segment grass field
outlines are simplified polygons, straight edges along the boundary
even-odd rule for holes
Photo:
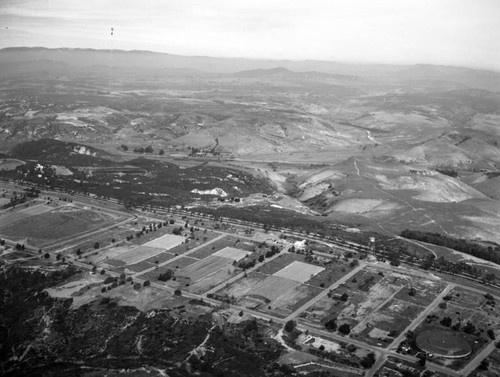
[[[0,229],[2,228],[18,222],[32,215],[37,214],[48,212],[55,209],[55,207],[48,206],[43,204],[36,204],[38,205],[31,206],[27,208],[23,207],[13,208],[15,209],[10,209],[2,213],[2,215],[0,218]]]
[[[304,283],[309,280],[314,276],[324,270],[324,268],[306,263],[297,261],[295,261],[278,271],[273,274],[275,276],[285,278],[296,281],[300,283]]]
[[[167,234],[146,243],[142,246],[145,246],[163,249],[164,250],[168,250],[173,248],[183,243],[185,239],[184,237],[171,234]]]
[[[113,220],[104,212],[99,212],[83,209],[75,208],[70,211],[66,209],[63,211],[57,209],[52,211],[26,217],[25,213],[22,218],[5,226],[0,227],[0,233],[6,237],[15,239],[24,238],[29,238],[31,243],[40,246],[50,245],[50,243],[99,228],[108,224]]]

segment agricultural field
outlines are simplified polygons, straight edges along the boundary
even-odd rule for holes
[[[324,270],[324,268],[306,263],[297,261],[295,261],[273,274],[274,276],[288,279],[296,281],[300,283],[305,283],[313,277],[318,274]]]
[[[200,247],[195,251],[190,254],[192,257],[202,259],[211,255],[227,247],[232,247],[237,248],[241,250],[241,246],[245,245],[241,242],[240,242],[238,238],[230,236],[225,236],[212,242],[206,243],[211,240],[206,241],[204,246]],[[251,254],[251,251],[247,251],[247,254]],[[215,233],[219,236],[221,234]]]
[[[226,280],[230,278],[241,271],[233,266],[234,259],[231,259],[213,255],[209,257],[205,258],[178,270],[175,273],[177,280],[187,290],[194,293],[202,294]]]
[[[254,271],[247,274],[215,293],[217,297],[226,297],[242,306],[257,310],[283,318],[289,315],[313,297],[321,292],[321,289],[305,283],[324,268],[298,261],[304,257],[296,254],[283,253],[274,259],[264,264]]]
[[[166,250],[172,249],[172,248],[181,244],[184,242],[185,238],[181,236],[167,234],[148,242],[143,245],[144,246]]]

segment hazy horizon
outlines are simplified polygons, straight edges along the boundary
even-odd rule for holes
[[[0,48],[11,47],[83,48],[151,51],[182,55],[278,60],[318,60],[362,64],[434,64],[500,70],[500,30],[495,26],[500,16],[500,2],[493,0],[432,0],[333,1],[315,0],[289,3],[283,0],[250,2],[218,0],[208,3],[198,0],[175,2],[116,0],[101,1],[93,0],[81,4],[59,0],[5,0],[0,7]]]

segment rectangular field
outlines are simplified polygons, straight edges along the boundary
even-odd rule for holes
[[[162,252],[152,257],[147,259],[144,261],[153,264],[157,264],[154,262],[158,262],[158,264],[161,264],[175,257],[175,255],[167,252]]]
[[[197,262],[199,260],[189,257],[180,257],[180,258],[166,264],[165,267],[174,270],[179,270],[184,268],[192,264]]]
[[[273,274],[275,276],[284,278],[296,281],[300,283],[304,283],[309,280],[314,276],[324,270],[324,268],[306,263],[297,261],[295,261]]]
[[[158,248],[165,250],[168,250],[173,248],[183,243],[185,239],[184,237],[171,234],[167,234],[146,243],[142,246],[146,246]]]
[[[25,238],[30,238],[31,242],[39,247],[49,245],[58,240],[64,239],[93,230],[100,228],[117,220],[104,211],[96,211],[75,207],[71,208],[63,207],[37,215],[27,216],[23,213],[17,221],[0,226],[0,234],[12,239]],[[19,212],[15,215],[19,216]]]
[[[213,256],[217,256],[225,258],[228,258],[232,260],[238,261],[244,258],[249,252],[247,251],[231,247],[226,247],[222,249],[213,254]]]
[[[268,277],[256,285],[248,294],[258,296],[262,296],[271,301],[271,302],[277,299],[281,296],[286,295],[290,291],[301,284],[299,282],[281,277],[275,276],[268,276]]]
[[[228,266],[232,265],[233,261],[232,259],[215,256],[210,256],[210,257],[200,260],[181,269],[176,273],[177,276],[181,276],[189,278],[194,283],[195,283],[219,271],[226,268]]]
[[[215,253],[224,248],[229,247],[235,247],[238,243],[237,238],[230,236],[225,236],[201,247],[191,255],[196,258],[202,259]],[[251,252],[247,252],[248,255]]]
[[[296,261],[304,261],[304,256],[299,254],[285,253],[281,253],[279,256],[271,261],[264,264],[256,270],[264,274],[272,275],[292,263]]]
[[[155,256],[155,255],[160,254],[163,250],[159,248],[144,246],[140,246],[135,248],[117,256],[116,258],[123,261],[127,264],[135,264],[139,262]]]

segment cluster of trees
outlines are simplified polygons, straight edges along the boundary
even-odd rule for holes
[[[154,153],[154,149],[152,146],[151,146],[144,147],[137,147],[133,149],[133,152],[136,153],[147,153],[151,154]],[[128,146],[122,144],[120,148],[124,151],[128,151]],[[159,155],[164,155],[165,151],[162,149],[161,148],[158,152]]]
[[[449,236],[440,234],[406,229],[401,232],[401,237],[420,241],[446,247],[480,258],[499,264],[500,264],[500,247],[485,246],[474,242],[463,239],[459,239]]]
[[[156,231],[164,226],[165,226],[169,225],[167,221],[163,222],[161,222],[149,224],[149,227],[143,226],[141,230],[137,232],[126,237],[126,240],[129,241],[135,238],[139,238],[145,234],[149,233],[150,232]]]
[[[133,152],[136,153],[154,153],[154,150],[152,146],[151,146],[144,147],[138,147],[134,148]]]
[[[38,198],[40,193],[40,190],[34,187],[30,187],[32,188],[26,188],[21,194],[17,194],[17,192],[13,192],[13,194],[9,202],[4,205],[3,208],[7,208],[14,207],[19,204],[25,203],[28,199],[34,198]]]

